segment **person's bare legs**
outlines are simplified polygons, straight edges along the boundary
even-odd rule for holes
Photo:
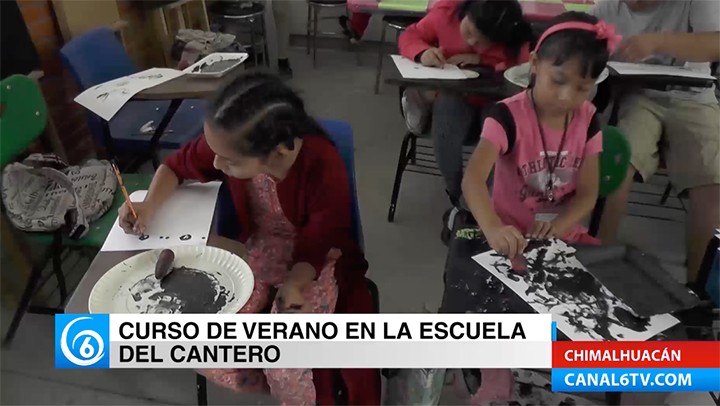
[[[634,167],[630,164],[626,177],[624,181],[618,189],[606,198],[603,214],[598,233],[598,238],[605,244],[611,244],[616,242],[619,229],[620,223],[626,214],[630,191],[633,184],[636,171]]]
[[[635,175],[638,171],[646,178],[655,173],[658,166],[658,145],[662,132],[662,118],[666,110],[647,97],[640,95],[632,95],[622,100],[619,114],[617,127],[623,132],[630,145],[632,154],[625,180],[618,189],[609,195],[606,200],[598,234],[598,238],[605,244],[610,244],[616,242],[620,223],[626,213],[629,196]]]
[[[696,187],[689,190],[689,203],[688,214],[686,222],[686,227],[688,270],[688,282],[692,282],[696,280],[708,243],[713,237],[717,228],[720,227],[720,185],[716,184],[704,186]]]

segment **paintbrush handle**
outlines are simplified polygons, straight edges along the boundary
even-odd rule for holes
[[[136,220],[138,219],[137,213],[133,205],[128,192],[124,184],[124,181],[117,166],[113,162],[112,167],[114,171],[120,187],[125,199],[128,206]]]

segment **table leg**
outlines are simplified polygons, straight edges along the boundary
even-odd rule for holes
[[[378,59],[374,90],[374,93],[377,95],[379,92],[380,83],[382,72],[382,66],[384,54],[385,42],[386,38],[387,24],[383,22],[380,42],[378,46],[379,47],[378,54]]]
[[[588,232],[591,236],[596,237],[599,231],[600,223],[604,210],[605,201],[605,197],[599,197],[596,202],[595,206],[592,213]]]
[[[158,146],[160,139],[164,133],[176,112],[182,103],[183,99],[172,99],[168,108],[162,119],[158,125],[151,139],[148,154],[153,163],[154,168],[156,169],[160,166],[159,158],[157,155]],[[139,162],[137,166],[138,166],[143,162]]]

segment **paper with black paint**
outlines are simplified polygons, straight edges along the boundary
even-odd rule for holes
[[[103,246],[101,251],[127,251],[161,249],[187,245],[206,245],[215,209],[220,182],[198,183],[181,186],[162,207],[158,209],[154,217],[147,226],[145,238],[127,234],[120,227],[117,218]],[[132,202],[142,202],[148,191],[135,191],[129,196]]]
[[[680,322],[669,314],[654,315],[648,318],[639,316],[611,292],[585,268],[575,256],[575,249],[559,240],[548,241],[531,241],[524,255],[528,264],[528,269],[522,273],[515,273],[508,258],[494,251],[490,251],[476,255],[472,259],[485,268],[530,305],[539,313],[551,313],[559,329],[569,338],[574,341],[645,341]]]
[[[87,89],[77,96],[74,101],[96,114],[107,121],[111,120],[114,115],[136,94],[144,90],[158,85],[178,77],[184,75],[184,72],[178,70],[167,68],[152,68],[147,70],[96,85]]]

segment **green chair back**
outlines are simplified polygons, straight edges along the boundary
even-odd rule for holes
[[[4,167],[33,144],[44,132],[47,122],[47,107],[40,89],[36,81],[24,75],[14,75],[0,81],[0,167]]]
[[[631,150],[629,142],[623,132],[618,128],[611,126],[606,126],[603,130],[603,151],[600,157],[600,178],[599,197],[606,197],[617,189],[622,183],[626,176],[630,162]]]

